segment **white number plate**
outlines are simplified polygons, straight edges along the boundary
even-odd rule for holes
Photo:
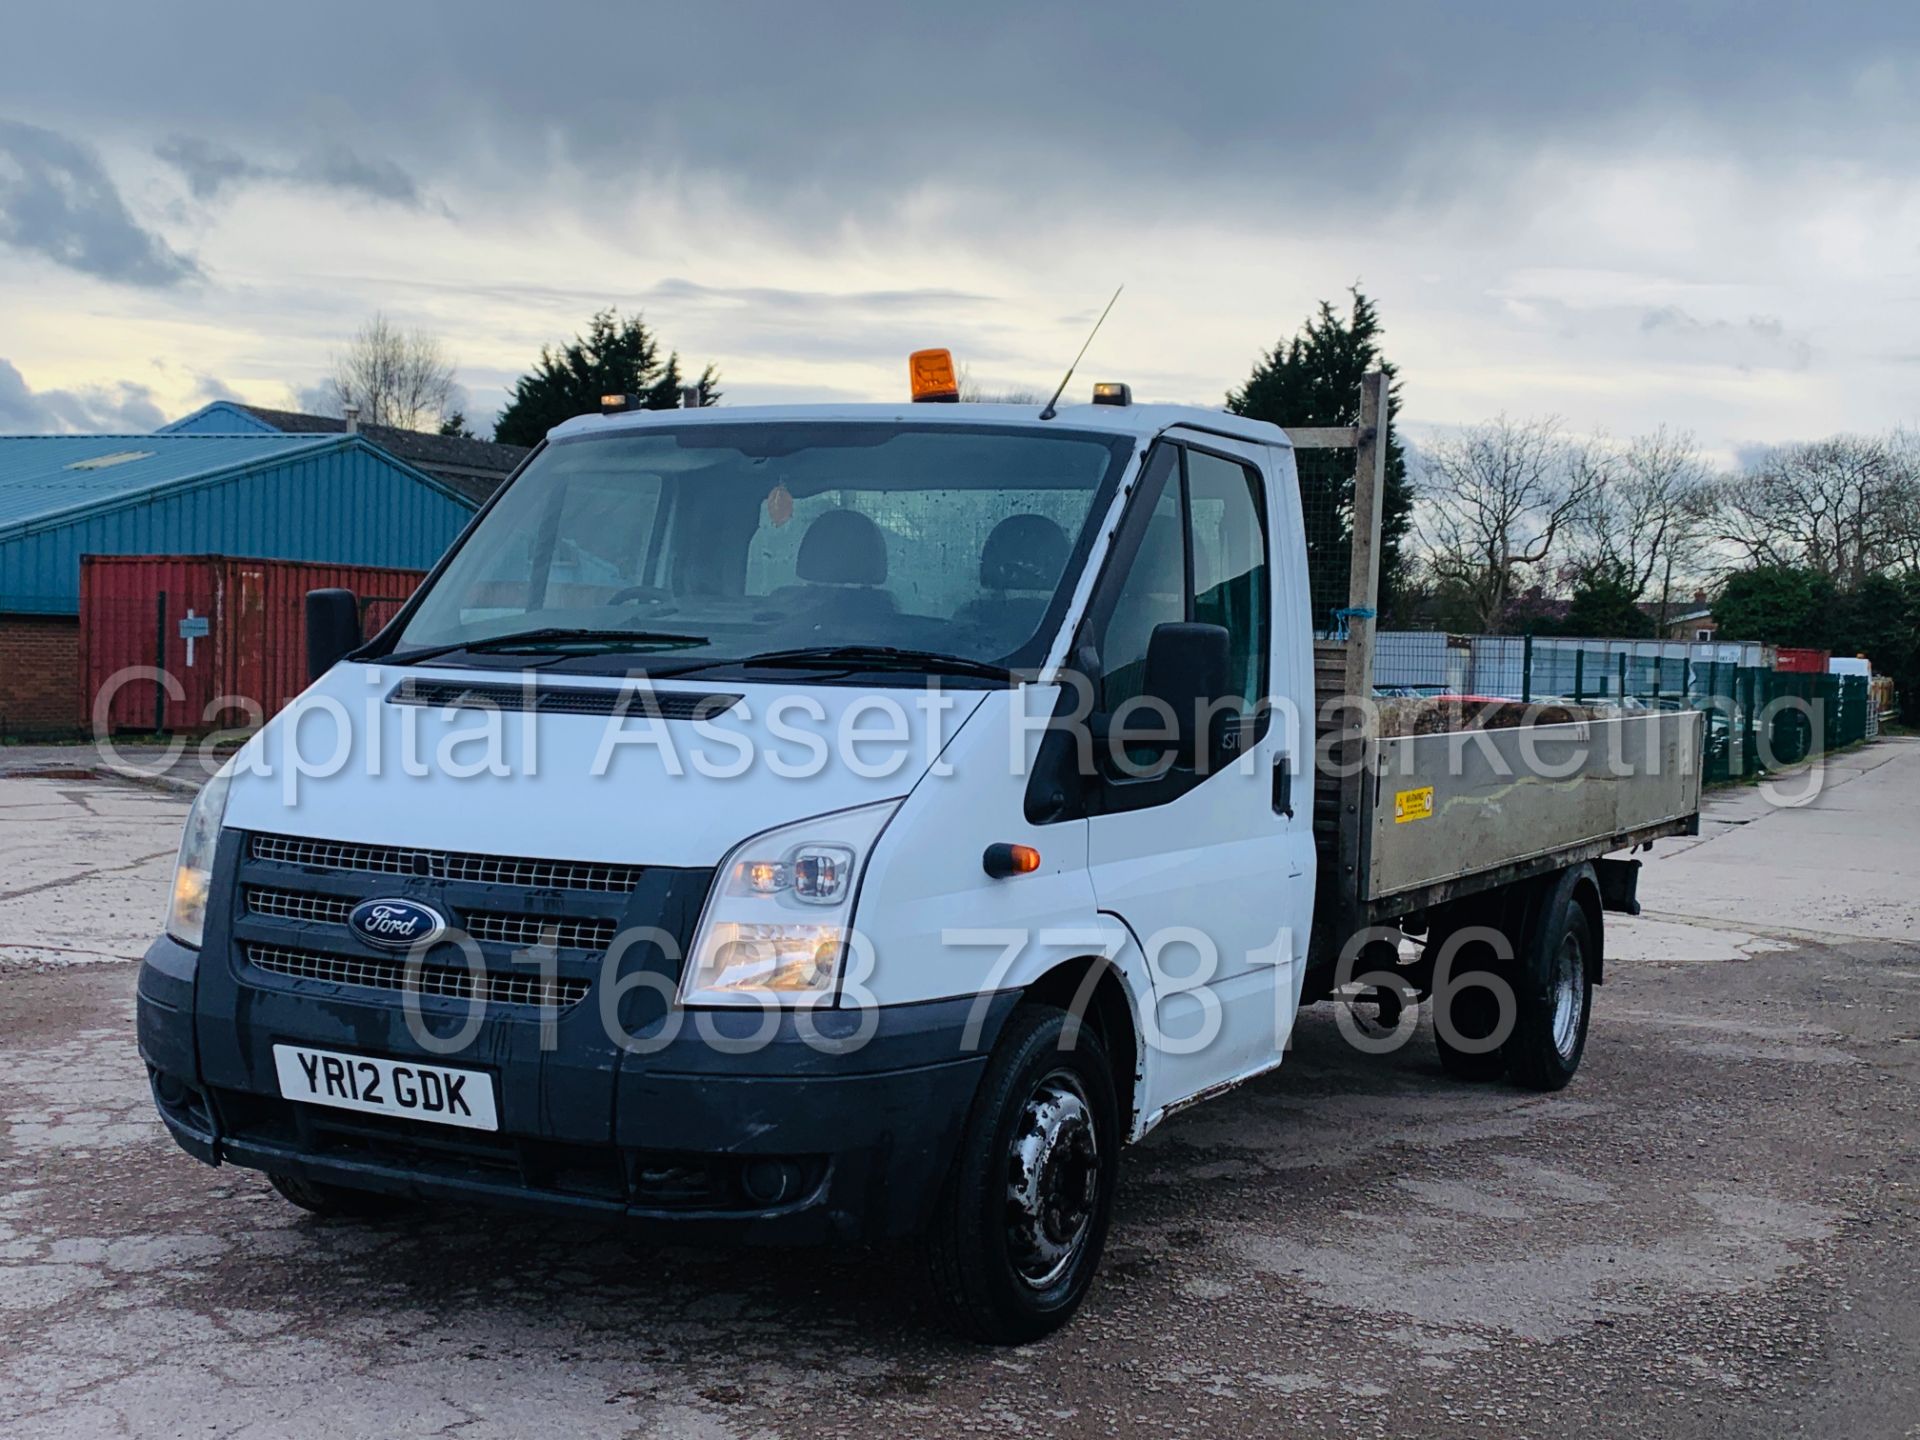
[[[490,1077],[486,1073],[419,1063],[345,1054],[277,1044],[272,1049],[282,1096],[292,1100],[486,1131],[497,1131],[498,1123]]]

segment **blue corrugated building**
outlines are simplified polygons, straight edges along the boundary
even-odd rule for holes
[[[223,400],[209,404],[160,428],[161,434],[359,434],[408,465],[444,482],[477,503],[483,502],[531,452],[525,448],[472,438],[403,429]]]
[[[77,619],[82,554],[217,554],[424,569],[432,565],[474,512],[474,502],[441,479],[426,475],[358,435],[260,435],[0,436],[0,715],[29,728],[38,706],[29,694],[69,655],[58,692],[44,706],[67,720],[78,673]]]

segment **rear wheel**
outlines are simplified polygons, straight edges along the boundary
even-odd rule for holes
[[[996,1344],[1018,1344],[1038,1339],[1067,1321],[1084,1297],[1101,1258],[1111,1211],[1120,1137],[1117,1101],[1105,1047],[1089,1028],[1079,1027],[1072,1051],[1059,1048],[1069,1017],[1058,1008],[1034,1006],[1015,1011],[994,1051],[965,1125],[955,1163],[938,1206],[928,1244],[932,1293],[954,1327],[968,1337]]]
[[[1517,991],[1518,1004],[1514,1030],[1503,1048],[1512,1081],[1531,1090],[1554,1091],[1564,1087],[1577,1071],[1583,1056],[1591,1014],[1593,961],[1596,942],[1590,920],[1582,906],[1568,896],[1559,900],[1555,912],[1544,916],[1537,942],[1524,961]]]
[[[1427,948],[1436,961],[1451,945],[1452,951],[1446,970],[1447,983],[1434,992],[1434,1030],[1439,1059],[1446,1073],[1457,1080],[1478,1083],[1496,1081],[1505,1074],[1508,1062],[1497,1036],[1503,1009],[1502,998],[1509,988],[1501,975],[1504,968],[1492,945],[1486,939],[1434,934]],[[1498,910],[1470,916],[1466,924],[1494,927],[1500,918]]]
[[[1436,1026],[1436,1046],[1442,1067],[1454,1079],[1475,1083],[1499,1080],[1507,1072],[1508,1062],[1502,1046],[1488,1044],[1498,1025],[1500,1006],[1492,992],[1478,984],[1459,992],[1448,1004],[1447,1018],[1456,1041],[1448,1039],[1447,1026]]]
[[[273,1189],[289,1202],[310,1213],[325,1218],[375,1218],[400,1212],[410,1207],[411,1202],[402,1197],[351,1188],[284,1174],[269,1174],[267,1178]]]

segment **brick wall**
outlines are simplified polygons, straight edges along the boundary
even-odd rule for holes
[[[76,616],[0,615],[0,736],[75,734],[82,728],[82,680],[79,657],[79,630]]]

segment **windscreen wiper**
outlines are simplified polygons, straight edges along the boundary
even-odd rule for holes
[[[977,677],[1007,683],[1021,678],[1016,672],[1004,666],[940,652],[893,646],[848,644],[766,651],[730,662],[748,667],[766,666],[874,670],[911,670]]]
[[[708,637],[661,631],[604,628],[545,627],[393,653],[379,658],[381,663],[402,665],[419,662],[463,650],[479,653],[512,653],[523,650],[533,654],[574,645],[608,649],[641,648],[648,650],[690,648],[708,643]]]

